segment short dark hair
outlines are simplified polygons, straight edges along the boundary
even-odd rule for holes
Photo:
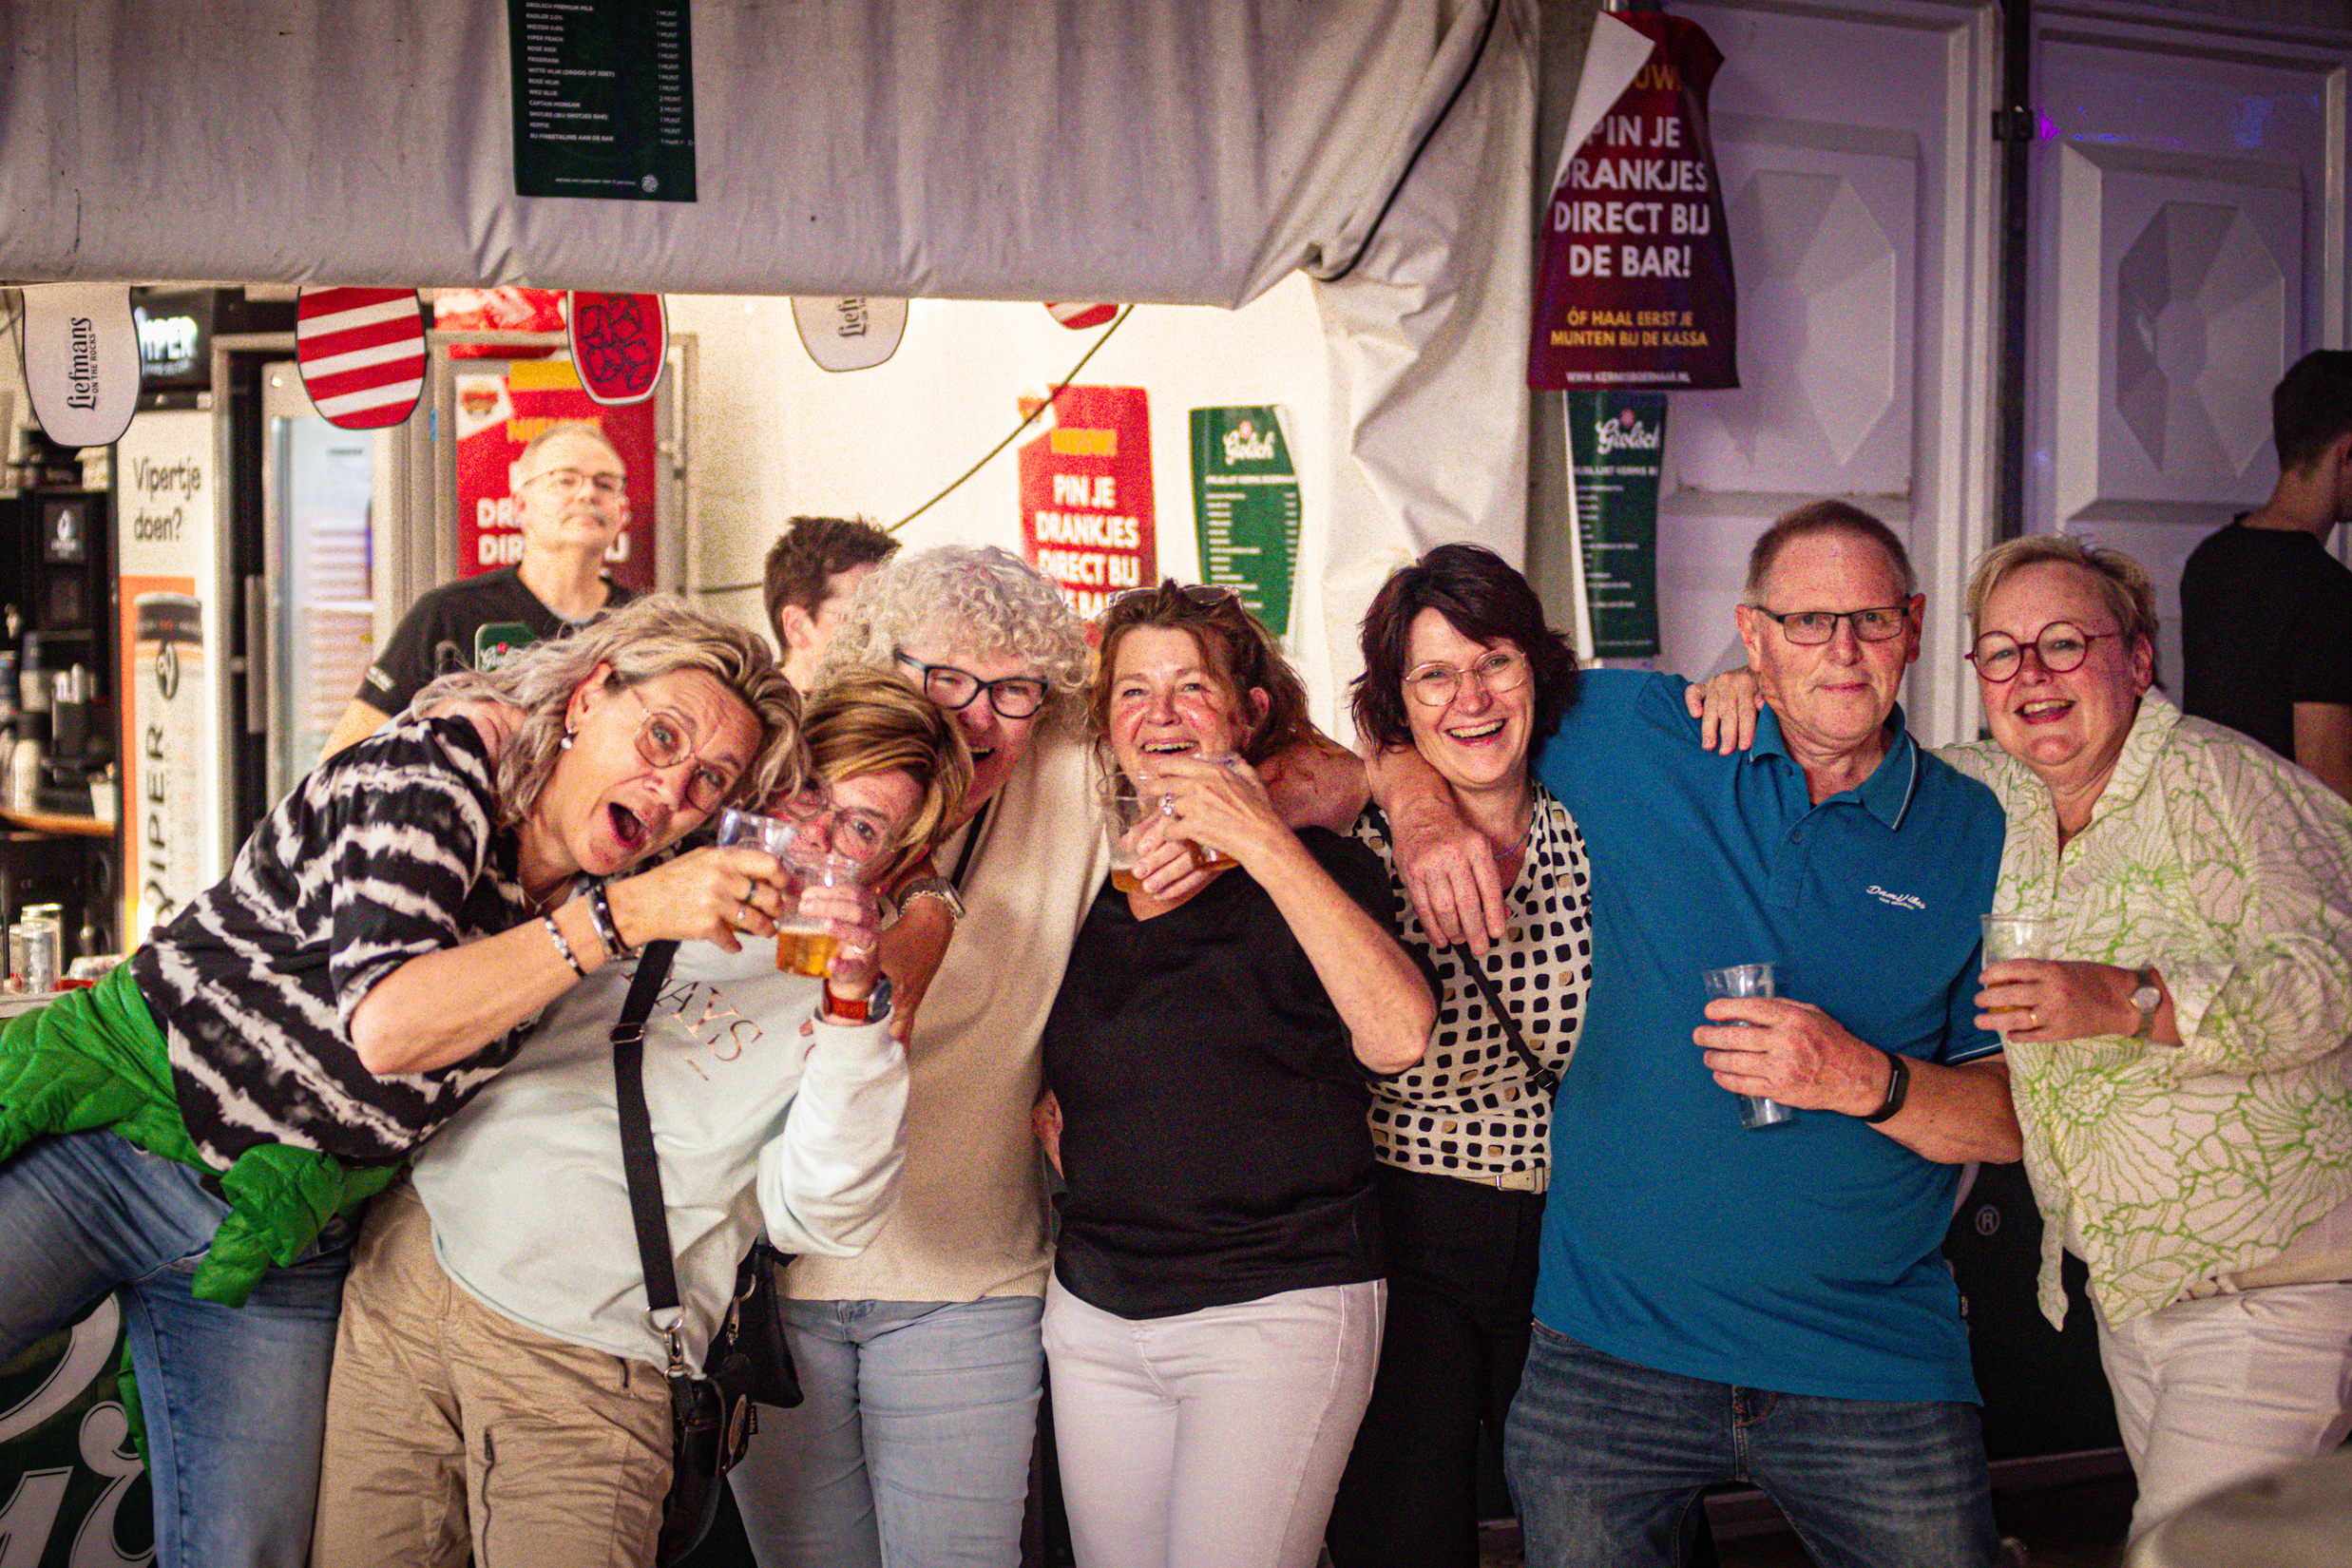
[[[1375,597],[1360,630],[1365,671],[1353,684],[1352,712],[1360,734],[1385,749],[1413,744],[1404,691],[1411,626],[1422,611],[1435,608],[1461,636],[1481,642],[1506,641],[1520,650],[1530,661],[1535,693],[1531,752],[1555,733],[1563,715],[1575,700],[1580,672],[1568,637],[1548,625],[1542,602],[1525,578],[1490,549],[1465,543],[1436,546],[1417,563],[1393,571]]]
[[[763,586],[768,619],[780,646],[785,642],[780,613],[789,604],[813,615],[825,601],[831,577],[855,566],[885,562],[901,547],[896,539],[866,520],[808,516],[792,517],[766,558]]]
[[[1170,578],[1155,587],[1133,589],[1115,598],[1101,619],[1095,679],[1088,704],[1093,731],[1099,741],[1107,736],[1107,717],[1119,646],[1128,634],[1142,627],[1183,631],[1192,637],[1208,665],[1243,703],[1242,717],[1249,720],[1248,695],[1253,688],[1267,693],[1268,708],[1252,722],[1235,752],[1252,767],[1297,745],[1318,743],[1302,680],[1283,657],[1272,633],[1246,609],[1237,594],[1226,587],[1179,584]]]
[[[2274,443],[2282,473],[2304,468],[2318,459],[2336,439],[2352,430],[2352,350],[2316,350],[2304,355],[2290,368],[2271,393]]]
[[[1918,593],[1917,579],[1904,543],[1884,523],[1848,503],[1826,498],[1803,505],[1783,513],[1758,537],[1750,552],[1744,597],[1751,604],[1759,602],[1763,588],[1778,557],[1788,545],[1805,538],[1841,534],[1866,539],[1880,545],[1894,568],[1905,602]]]

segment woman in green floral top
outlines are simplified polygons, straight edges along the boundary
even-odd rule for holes
[[[2139,1489],[2134,1539],[2200,1495],[2252,1474],[2332,1449],[2345,1434],[2352,1372],[2352,808],[2309,775],[2231,731],[2185,716],[2152,686],[2155,619],[2148,574],[2122,553],[2043,535],[2005,543],[1979,561],[1969,590],[1975,662],[1993,740],[1942,753],[1996,791],[2010,818],[1996,909],[2047,918],[2054,932],[2047,957],[1986,965],[1980,1023],[2004,1030],[2029,1173],[2045,1219],[2041,1303],[2054,1323],[2065,1312],[2056,1266],[2061,1245],[2086,1261],[2104,1362]]]

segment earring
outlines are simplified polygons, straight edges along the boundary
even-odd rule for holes
[[[573,731],[566,729],[559,743],[559,751],[569,751],[573,746],[576,736]]]

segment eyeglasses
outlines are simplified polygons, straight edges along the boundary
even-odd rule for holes
[[[1516,650],[1494,650],[1479,658],[1465,669],[1435,660],[1406,672],[1403,679],[1405,692],[1425,707],[1442,708],[1455,699],[1464,679],[1473,679],[1487,695],[1517,690],[1526,684],[1532,668],[1524,655]]]
[[[2091,644],[2101,639],[2122,637],[2120,632],[2091,634],[2071,621],[2061,621],[2047,624],[2029,644],[2021,644],[2008,634],[1994,632],[1981,635],[1966,656],[1983,679],[1999,684],[2015,678],[2021,671],[2024,650],[2030,646],[2047,674],[2067,673],[2081,666],[2089,655]]]
[[[636,748],[642,760],[656,769],[666,770],[697,757],[692,732],[683,719],[668,712],[656,709],[633,687],[624,687],[647,713],[636,735]],[[688,775],[685,799],[696,810],[706,813],[716,809],[733,789],[737,775],[718,766],[704,761]]]
[[[1776,613],[1757,604],[1750,607],[1779,623],[1788,641],[1797,645],[1822,645],[1833,641],[1840,621],[1850,621],[1859,640],[1875,642],[1890,641],[1903,634],[1908,622],[1908,605],[1897,604],[1845,612],[1809,611]]]
[[[520,483],[526,485],[546,481],[556,492],[566,495],[577,492],[583,485],[591,487],[599,497],[610,499],[621,497],[625,492],[626,479],[623,473],[609,471],[590,473],[566,467],[543,470]]]
[[[962,712],[985,692],[994,712],[1004,718],[1024,718],[1037,714],[1046,698],[1047,682],[1036,677],[1017,676],[984,681],[972,674],[950,665],[927,664],[896,649],[893,658],[918,674],[924,695],[937,706],[951,712]]]

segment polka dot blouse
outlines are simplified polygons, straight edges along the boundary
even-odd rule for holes
[[[1401,937],[1425,951],[1444,987],[1431,1042],[1422,1063],[1396,1078],[1374,1081],[1369,1121],[1378,1157],[1394,1166],[1472,1178],[1547,1169],[1552,1100],[1532,1082],[1528,1068],[1463,966],[1477,961],[1464,947],[1438,947],[1428,940],[1395,865],[1384,817],[1367,811],[1354,830],[1387,867]],[[1507,934],[1482,960],[1486,973],[1515,1015],[1531,1051],[1556,1071],[1564,1071],[1578,1041],[1592,976],[1588,862],[1581,835],[1566,808],[1539,785],[1535,791],[1535,821],[1525,860],[1506,898]]]

